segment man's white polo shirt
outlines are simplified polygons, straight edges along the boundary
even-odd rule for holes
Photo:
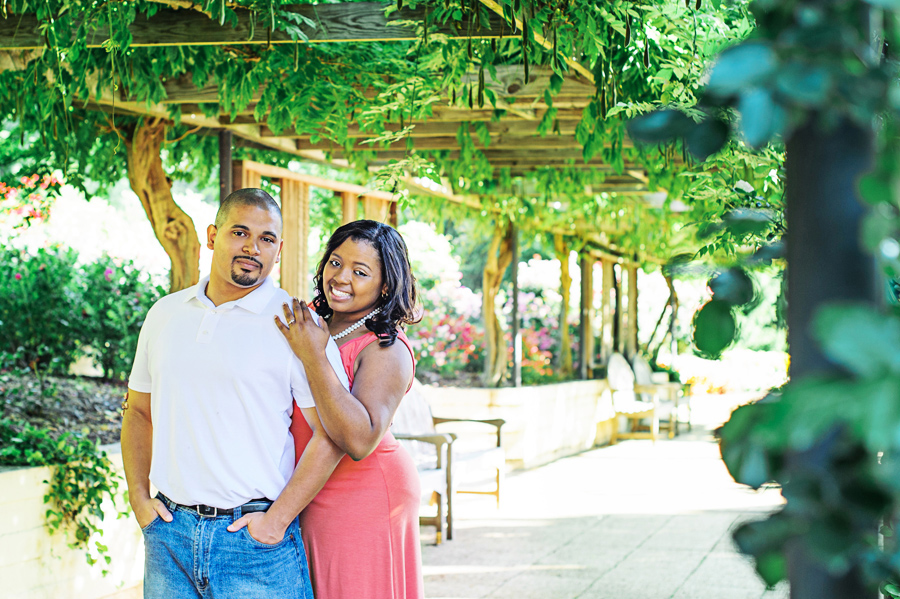
[[[205,295],[208,277],[195,286],[163,297],[151,308],[142,327],[128,387],[151,394],[153,445],[150,479],[157,489],[174,501],[186,505],[204,504],[229,509],[256,498],[276,499],[292,475],[295,461],[293,441],[289,429],[294,399],[300,407],[315,407],[305,372],[273,320],[275,315],[283,315],[282,304],[290,301],[289,295],[268,279],[243,298],[217,306]],[[337,345],[330,338],[325,353],[346,388],[348,384]]]

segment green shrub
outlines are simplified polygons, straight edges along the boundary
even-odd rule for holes
[[[100,524],[104,517],[102,502],[107,497],[115,505],[120,479],[105,452],[99,448],[99,442],[93,442],[83,436],[64,433],[58,436],[29,424],[8,419],[0,419],[0,465],[19,466],[52,466],[52,472],[48,493],[43,497],[46,505],[45,524],[51,534],[61,530],[75,537],[69,541],[70,547],[84,549],[87,563],[92,565],[102,560],[104,564],[103,575],[108,573],[105,566],[111,562],[107,547],[97,539],[90,548],[90,540],[93,535],[103,536]]]
[[[147,312],[153,303],[166,292],[163,288],[152,284],[147,275],[137,270],[131,261],[122,262],[105,255],[95,262],[85,266],[82,271],[80,290],[83,320],[80,335],[84,351],[102,368],[105,379],[126,380],[131,368],[140,330]]]
[[[21,250],[2,248],[0,254],[0,351],[18,367],[27,367],[40,377],[44,373],[65,373],[75,359],[80,335],[79,300],[74,284],[76,252],[70,249],[42,248],[32,256]]]

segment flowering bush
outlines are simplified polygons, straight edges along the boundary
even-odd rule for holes
[[[424,311],[423,320],[411,330],[410,339],[416,352],[418,371],[448,376],[460,371],[478,372],[483,368],[484,352],[484,333],[480,318],[481,296],[456,282],[445,281],[422,293],[421,298]]]
[[[57,248],[41,248],[31,256],[23,250],[3,248],[0,254],[0,350],[15,366],[28,368],[37,374],[44,372],[65,372],[76,356],[80,326],[78,319],[78,299],[74,284],[76,252]]]
[[[147,276],[136,269],[131,261],[124,262],[105,255],[82,269],[80,286],[82,323],[81,347],[102,369],[106,379],[126,380],[130,370],[141,326],[151,305],[166,292],[163,288],[152,284]]]
[[[49,172],[42,175],[36,174],[20,177],[15,185],[11,185],[0,181],[0,217],[7,219],[12,219],[14,228],[22,227],[45,220],[49,215],[50,209],[61,185],[61,181]]]
[[[120,263],[106,256],[79,269],[75,250],[56,248],[41,248],[31,256],[23,250],[7,249],[0,250],[0,310],[0,366],[27,368],[39,376],[46,372],[64,374],[80,353],[91,355],[102,368],[107,378],[124,379],[129,371],[141,324],[150,305],[164,293],[163,288],[152,285],[130,262]]]

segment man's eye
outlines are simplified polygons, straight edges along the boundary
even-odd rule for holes
[[[275,242],[274,239],[268,237],[264,237],[263,240],[269,243],[273,243]]]

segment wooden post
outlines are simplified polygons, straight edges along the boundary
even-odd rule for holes
[[[398,202],[394,201],[390,203],[390,209],[389,213],[388,224],[389,224],[396,229],[398,226],[399,215],[398,212]]]
[[[309,186],[298,181],[283,179],[282,184],[281,202],[284,223],[283,232],[284,245],[281,260],[281,287],[292,296],[309,299],[308,262],[309,208]]]
[[[358,220],[357,211],[357,206],[358,198],[356,194],[351,192],[341,192],[340,194],[342,202],[342,224],[346,224],[353,221]]]
[[[594,318],[593,309],[593,270],[594,260],[589,254],[582,254],[580,261],[581,272],[580,341],[579,375],[583,380],[592,378],[594,365],[593,361],[594,347],[593,322]]]
[[[624,329],[623,325],[624,317],[623,302],[624,282],[622,279],[622,270],[621,266],[611,262],[613,271],[613,286],[615,298],[613,321],[613,343],[614,351],[618,353],[624,353]]]
[[[363,196],[363,206],[364,218],[381,222],[385,224],[388,220],[391,202],[379,198],[375,198],[368,196]]]
[[[233,167],[232,171],[233,175],[233,190],[252,188],[260,188],[262,177],[259,173],[252,169],[244,168],[243,161],[233,161]]]
[[[638,342],[638,268],[636,264],[630,264],[627,268],[627,302],[628,306],[627,313],[625,346],[626,356],[630,361],[637,355]]]
[[[522,343],[520,327],[518,271],[519,256],[518,241],[518,230],[515,224],[511,224],[512,246],[511,276],[512,280],[512,327],[513,357],[513,381],[515,387],[521,387],[522,383],[521,371],[522,365]]]
[[[613,308],[611,300],[614,284],[614,261],[606,259],[601,259],[602,271],[602,278],[601,317],[601,329],[600,340],[601,358],[605,365],[614,351],[613,338]]]
[[[221,129],[218,134],[219,150],[220,204],[233,190],[232,145],[233,138],[232,132],[226,129]]]
[[[573,366],[568,321],[570,290],[572,279],[569,269],[569,248],[563,236],[556,233],[554,237],[554,248],[556,256],[560,261],[561,269],[560,282],[561,306],[559,319],[560,347],[557,364],[560,374],[567,379],[573,372]]]

